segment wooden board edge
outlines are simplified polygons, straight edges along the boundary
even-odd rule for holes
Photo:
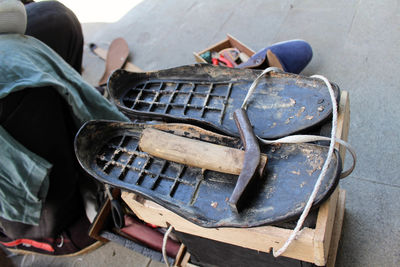
[[[190,222],[174,213],[151,201],[142,198],[132,193],[126,192],[122,192],[122,198],[129,207],[141,220],[163,227],[167,227],[167,225],[171,225],[178,231],[190,234],[194,234],[200,237],[206,238],[238,246],[268,253],[271,253],[271,248],[278,249],[283,245],[290,235],[293,230],[270,226],[265,226],[250,228],[232,228],[228,227],[220,228],[207,228],[201,227]],[[314,249],[313,245],[314,229],[307,228],[303,228],[297,239],[293,242],[282,256],[288,257],[312,263],[314,259],[313,254]]]
[[[178,267],[182,266],[181,264],[186,252],[186,246],[182,243],[175,258],[175,261],[173,266],[176,267],[174,266]]]
[[[104,203],[94,220],[89,229],[88,234],[90,237],[97,240],[105,243],[109,241],[108,240],[100,236],[100,232],[104,227],[104,225],[110,214],[111,210],[111,204],[109,199],[107,199]]]
[[[144,70],[143,70],[137,66],[130,62],[126,62],[123,68],[125,70],[132,72],[144,72]]]
[[[193,52],[194,58],[195,56],[195,61],[198,63],[206,63],[208,62],[204,60],[197,52]]]
[[[237,39],[231,35],[229,34],[227,34],[228,39],[229,39],[232,46],[237,48],[238,49],[242,52],[243,52],[248,56],[250,57],[254,55],[256,53],[253,50],[246,45],[241,42]]]
[[[66,258],[78,256],[91,252],[105,244],[106,243],[99,241],[97,241],[87,247],[74,253],[62,255],[52,255],[41,253],[19,249],[5,248],[9,251],[16,254],[27,255],[36,255],[47,256],[53,258]]]
[[[197,265],[194,265],[190,263],[189,264],[190,259],[190,255],[187,251],[187,254],[186,252],[182,260],[182,267],[186,267],[195,266]]]
[[[313,242],[314,246],[314,264],[319,266],[323,266],[326,264],[329,247],[331,239],[332,231],[334,224],[335,217],[339,193],[339,186],[338,186],[327,201],[326,201],[320,206],[317,219],[316,227],[314,231],[314,238]]]
[[[200,55],[208,51],[218,51],[215,49],[218,49],[222,47],[224,48],[229,47],[230,43],[228,38],[223,39],[225,40],[219,41],[219,42],[214,44],[199,52],[194,52],[194,54],[195,54],[201,58]]]
[[[350,104],[349,93],[346,91],[341,91],[339,106],[338,113],[338,122],[337,126],[336,137],[346,141],[348,140],[348,136],[350,124]],[[340,155],[341,157],[342,163],[344,166],[344,162],[346,154],[346,148],[341,145],[337,146]]]
[[[329,252],[326,266],[329,267],[333,267],[335,266],[336,258],[342,231],[343,221],[345,213],[345,209],[346,191],[342,189],[340,189],[337,207],[335,220],[333,229],[332,234],[331,242]]]
[[[128,70],[126,71],[137,72],[144,72],[142,69],[132,63],[128,61],[124,64],[123,69]],[[106,61],[108,50],[98,47],[97,47],[93,49],[93,52],[98,56],[105,61]]]
[[[337,188],[330,198],[323,204],[321,206],[319,210],[315,231],[314,244],[314,264],[322,266],[326,264],[331,242],[332,230],[334,226],[335,215],[337,208],[339,193],[339,188]],[[349,93],[346,91],[341,91],[338,113],[338,122],[337,126],[336,137],[341,139],[347,141],[348,137],[350,116],[350,106]],[[346,151],[345,147],[341,145],[338,147],[343,165],[345,159]]]

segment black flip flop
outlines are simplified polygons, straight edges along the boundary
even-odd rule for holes
[[[312,191],[321,171],[328,151],[327,147],[311,144],[286,144],[260,147],[262,153],[267,154],[268,160],[264,174],[257,179],[239,213],[231,210],[228,200],[235,186],[238,176],[188,166],[152,156],[138,149],[138,142],[144,129],[150,127],[181,136],[235,148],[241,148],[242,144],[240,139],[221,135],[191,125],[177,124],[161,124],[155,125],[127,123],[104,121],[92,121],[85,124],[79,131],[75,139],[75,153],[82,167],[93,177],[103,183],[139,194],[146,198],[150,199],[196,224],[205,227],[251,227],[275,223],[293,219],[300,215]],[[337,185],[341,171],[339,154],[335,152],[312,207],[316,207],[330,196]]]
[[[245,69],[234,69],[206,64],[197,64],[152,72],[138,73],[117,70],[110,76],[107,88],[111,97],[119,109],[132,119],[161,120],[172,122],[183,122],[211,128],[229,135],[240,136],[233,119],[233,113],[236,109],[240,108],[250,86],[262,71]],[[329,92],[325,84],[319,80],[294,74],[273,72],[263,77],[254,92],[249,101],[247,112],[255,134],[263,138],[271,139],[311,130],[323,124],[331,115],[332,107]],[[339,89],[336,85],[333,86],[337,99],[339,96]]]

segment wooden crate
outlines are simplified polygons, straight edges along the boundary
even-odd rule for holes
[[[205,228],[194,224],[174,213],[153,202],[132,193],[122,192],[122,198],[137,216],[144,221],[163,227],[167,227],[171,225],[178,231],[255,250],[270,253],[272,248],[278,250],[285,242],[293,230],[272,226],[265,226],[250,228]],[[345,207],[345,191],[338,186],[328,200],[321,205],[319,209],[315,228],[303,228],[297,239],[293,242],[282,256],[312,263],[319,266],[334,266],[340,237]],[[348,92],[342,90],[339,106],[337,137],[347,141],[350,115],[349,100]],[[339,150],[343,163],[345,158],[345,149],[339,146]]]
[[[236,48],[241,52],[245,53],[248,57],[250,57],[256,53],[251,49],[232,36],[228,34],[227,33],[227,38],[203,50],[199,52],[193,52],[196,62],[203,63],[207,63],[200,55],[208,51],[213,52],[218,52],[226,48]]]

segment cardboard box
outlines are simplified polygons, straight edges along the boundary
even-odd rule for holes
[[[242,43],[232,36],[228,34],[226,39],[219,42],[202,51],[193,53],[195,58],[196,62],[201,63],[208,63],[200,56],[204,53],[208,51],[213,52],[218,52],[224,49],[229,48],[236,48],[241,52],[245,53],[248,57],[250,57],[255,54],[255,52],[247,46]]]

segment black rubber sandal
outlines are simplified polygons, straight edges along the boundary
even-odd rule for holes
[[[233,119],[233,113],[236,109],[240,108],[250,86],[262,71],[256,70],[234,69],[206,64],[197,64],[158,71],[142,73],[135,73],[122,70],[117,70],[110,76],[107,88],[112,99],[120,110],[132,119],[157,120],[163,120],[169,122],[181,122],[193,124],[207,128],[211,127],[219,132],[238,137],[239,133]],[[325,84],[320,80],[298,75],[286,73],[273,72],[263,77],[249,101],[247,112],[255,134],[261,138],[272,139],[312,130],[323,124],[331,115],[332,108],[329,93]],[[334,89],[337,99],[339,96],[339,88],[334,84]]]
[[[261,153],[267,155],[268,159],[264,172],[255,181],[248,193],[239,212],[233,211],[228,202],[239,176],[189,166],[155,157],[139,150],[138,144],[143,132],[149,128],[184,137],[234,148],[242,148],[241,139],[210,132],[193,125],[177,124],[161,124],[155,125],[100,121],[92,121],[85,124],[79,131],[75,139],[75,152],[82,167],[93,177],[103,183],[138,194],[155,202],[196,224],[205,227],[251,227],[281,222],[293,219],[300,215],[313,189],[325,160],[328,148],[313,144],[288,144],[260,146]],[[334,154],[313,206],[315,208],[331,195],[337,185],[341,171],[341,163],[338,152]]]

